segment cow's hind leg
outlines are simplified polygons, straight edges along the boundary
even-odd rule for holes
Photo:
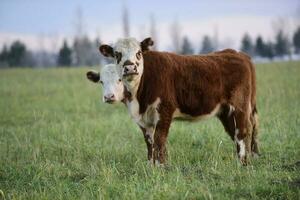
[[[223,126],[225,130],[234,142],[235,130],[235,122],[233,114],[234,108],[233,106],[229,105],[223,105],[221,110],[222,110],[220,114],[218,115],[218,119],[221,121]]]
[[[236,124],[235,135],[234,137],[237,148],[238,158],[239,156],[240,161],[243,165],[247,165],[248,161],[247,160],[247,156],[251,151],[252,130],[252,124],[250,120],[250,116],[246,113],[241,111],[234,111],[234,119]]]

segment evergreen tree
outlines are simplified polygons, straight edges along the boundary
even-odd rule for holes
[[[57,63],[60,66],[70,66],[71,64],[71,57],[72,51],[68,46],[66,39],[63,43],[63,45],[59,51],[59,53]]]
[[[77,38],[74,40],[73,49],[73,63],[77,66],[88,66],[97,65],[100,63],[100,59],[101,57],[99,56],[98,47],[100,46],[96,46],[99,42],[97,39],[95,42],[89,41],[91,40],[87,37],[82,37],[84,38]]]
[[[246,53],[250,55],[253,55],[254,48],[253,45],[250,35],[248,35],[247,33],[243,36],[242,41],[241,50]]]
[[[25,44],[24,44],[19,41],[14,41],[16,42],[13,42],[10,48],[10,50],[8,56],[8,62],[10,66],[23,66],[25,65],[24,61],[26,56],[26,48]]]
[[[265,56],[271,60],[274,58],[275,54],[275,49],[274,45],[275,46],[272,42],[268,42],[265,46]]]
[[[258,36],[256,40],[255,49],[255,54],[259,56],[264,57],[266,56],[266,49],[265,45],[266,46],[261,36]]]
[[[8,59],[8,55],[9,53],[6,45],[4,45],[1,52],[0,57],[1,60],[7,60]]]
[[[284,34],[282,30],[279,30],[277,34],[276,35],[275,51],[276,55],[281,57],[290,53],[289,51],[290,51],[289,43],[288,39]]]
[[[214,51],[214,46],[212,41],[210,37],[206,35],[206,36],[203,37],[202,43],[202,47],[200,51],[200,54],[204,54],[209,53],[213,51]]]
[[[298,27],[298,28],[294,34],[293,39],[293,43],[295,48],[295,52],[298,53],[300,53],[300,27]]]
[[[183,39],[182,47],[181,50],[181,54],[188,55],[193,54],[194,52],[193,48],[187,36],[186,35]]]
[[[2,49],[0,56],[0,66],[8,66],[9,62],[8,64],[9,60],[8,61],[9,57],[9,52],[6,45],[4,45],[4,47]]]

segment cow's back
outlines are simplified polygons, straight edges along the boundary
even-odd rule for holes
[[[214,109],[217,104],[229,100],[234,90],[238,87],[248,87],[249,69],[245,64],[245,60],[241,55],[230,53],[199,55],[186,56],[163,52],[150,51],[144,54],[144,72],[140,87],[141,88],[140,97],[143,97],[144,106],[141,106],[141,112],[146,109],[146,105],[154,102],[157,97],[163,98],[161,100],[167,101],[175,107],[180,108],[181,112],[194,116],[205,114]],[[147,83],[143,81],[147,79]]]

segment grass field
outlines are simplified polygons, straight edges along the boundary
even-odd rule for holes
[[[300,62],[294,62],[257,65],[258,107],[260,122],[260,140],[262,156],[258,159],[253,160],[252,165],[245,167],[240,166],[237,160],[235,147],[217,119],[212,119],[195,123],[183,122],[173,122],[170,132],[168,143],[169,158],[167,168],[156,168],[148,166],[146,159],[146,147],[141,132],[130,118],[124,105],[108,105],[101,102],[101,93],[99,87],[85,79],[87,68],[71,69],[48,69],[42,70],[24,69],[0,70],[0,199],[300,199]]]

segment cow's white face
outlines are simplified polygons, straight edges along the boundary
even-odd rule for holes
[[[118,70],[118,66],[113,64],[103,66],[100,70],[100,73],[92,71],[87,72],[87,78],[92,81],[95,82],[101,83],[103,88],[103,101],[107,103],[113,103],[122,101],[124,98],[124,86],[120,78]]]
[[[137,40],[133,38],[128,38],[130,39],[120,39],[115,45],[115,57],[116,62],[119,67],[119,70],[120,74],[125,81],[134,85],[134,84],[141,76],[143,72],[143,59],[140,44]]]
[[[120,39],[115,43],[114,48],[108,45],[101,45],[99,49],[101,53],[105,56],[114,58],[116,63],[118,67],[119,74],[123,81],[126,87],[130,90],[133,88],[137,88],[139,84],[140,79],[143,73],[144,65],[142,52],[147,51],[149,46],[153,45],[151,38],[147,38],[141,42],[139,42],[134,38],[123,38],[125,39]]]

